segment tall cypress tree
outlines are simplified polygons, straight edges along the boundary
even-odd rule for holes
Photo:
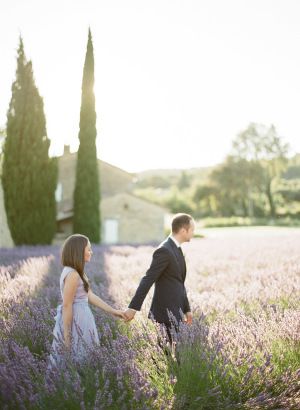
[[[26,60],[22,38],[20,38],[17,61],[16,79],[12,85],[12,95],[7,115],[7,128],[3,151],[3,159],[2,180],[4,195],[4,199],[8,223],[13,240],[16,245],[25,244],[50,244],[55,233],[56,221],[56,215],[55,192],[57,176],[57,161],[53,158],[49,158],[48,153],[50,143],[46,133],[46,122],[44,112],[43,102],[34,81],[31,61]]]
[[[91,32],[89,28],[87,48],[83,72],[81,105],[79,139],[80,143],[78,151],[76,171],[76,180],[74,194],[74,220],[73,229],[75,233],[81,233],[87,235],[92,242],[97,243],[100,241],[100,212],[99,208],[100,202],[100,192],[96,145],[96,123],[95,98],[93,89],[94,83],[94,58]]]

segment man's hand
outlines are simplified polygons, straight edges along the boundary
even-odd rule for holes
[[[185,314],[186,318],[186,323],[189,325],[193,324],[192,323],[192,313],[190,312],[188,312]]]
[[[132,309],[128,308],[124,313],[125,318],[125,322],[129,322],[130,321],[134,318],[136,311]]]

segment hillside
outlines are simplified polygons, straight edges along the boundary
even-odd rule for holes
[[[180,177],[183,172],[190,176],[199,176],[206,177],[209,172],[215,167],[213,166],[209,167],[204,167],[184,169],[152,169],[136,173],[139,182],[140,181],[150,179],[153,177],[169,178],[173,178],[175,179]]]

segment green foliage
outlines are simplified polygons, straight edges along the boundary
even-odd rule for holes
[[[240,216],[253,218],[264,217],[268,214],[274,220],[277,213],[281,216],[285,214],[284,192],[277,189],[279,178],[288,165],[286,156],[288,147],[277,134],[276,130],[273,125],[268,128],[260,124],[251,123],[244,131],[239,134],[233,142],[232,154],[226,158],[225,162],[211,171],[207,182],[196,187],[193,198],[196,204],[197,216],[202,217],[209,216],[222,217]],[[295,194],[292,198],[298,198]]]
[[[262,225],[270,225],[294,226],[299,224],[295,218],[300,218],[299,178],[297,179],[300,167],[300,154],[296,155],[292,159],[287,159],[288,147],[278,135],[274,126],[267,127],[261,124],[251,123],[246,129],[237,136],[233,142],[232,150],[223,163],[215,167],[184,170],[158,170],[145,172],[139,175],[135,190],[135,194],[165,207],[174,213],[184,211],[193,214],[195,218],[206,219],[210,217],[217,220],[208,223],[216,226],[223,226],[227,223],[231,226],[240,226],[257,224]]]
[[[287,179],[288,180],[297,179],[295,178],[300,179],[300,165],[293,165],[289,166],[284,174],[283,173],[283,178]]]
[[[273,341],[272,346],[272,361],[274,365],[276,373],[279,375],[283,373],[287,368],[291,368],[293,371],[297,371],[300,361],[300,345],[299,341],[292,341],[287,338],[286,340],[282,339],[278,339]]]
[[[198,184],[206,181],[206,179],[210,172],[213,167],[207,167],[203,168],[198,168],[186,170],[157,170],[147,171],[137,174],[137,181],[135,185],[136,189],[140,191],[144,189],[162,189],[163,191],[167,191],[172,189],[175,187],[181,190],[185,190],[186,191],[190,188],[195,184]]]
[[[178,213],[182,212],[189,213],[193,213],[193,210],[189,203],[189,202],[185,197],[181,195],[176,192],[174,192],[165,203],[172,213]]]
[[[43,102],[34,81],[31,61],[27,62],[24,51],[23,42],[20,37],[17,62],[16,79],[12,86],[12,95],[7,115],[7,136],[5,140],[3,151],[3,161],[2,180],[8,224],[15,245],[26,244],[48,244],[52,241],[56,227],[56,215],[55,192],[57,177],[57,164],[55,159],[49,158],[48,153],[50,143],[46,133],[46,122],[44,112]]]
[[[240,133],[233,142],[233,154],[238,158],[254,162],[261,170],[260,180],[261,180],[262,191],[266,196],[269,203],[270,211],[270,215],[273,219],[276,215],[276,206],[273,195],[272,184],[274,178],[279,177],[285,169],[287,164],[287,160],[286,156],[289,148],[278,135],[273,124],[269,128],[261,124],[251,123],[247,128],[247,129]]]
[[[141,322],[136,322],[128,326],[127,324],[120,326],[121,332],[127,336],[130,340],[130,347],[135,353],[135,361],[142,372],[148,375],[150,385],[157,390],[158,394],[156,401],[156,406],[152,403],[152,408],[163,408],[159,407],[164,403],[168,402],[169,406],[173,400],[174,393],[173,389],[173,385],[170,381],[169,366],[169,356],[162,354],[161,348],[156,344],[160,335],[154,324],[150,322],[145,323]]]
[[[190,185],[190,179],[188,175],[185,171],[182,171],[180,178],[178,182],[178,187],[180,190],[188,188]]]
[[[253,196],[259,189],[262,176],[262,168],[257,164],[252,161],[248,161],[242,158],[228,156],[226,161],[212,172],[210,178],[215,187],[215,194],[217,201],[218,208],[224,216],[238,215],[245,216],[253,216],[254,212],[253,200]]]
[[[93,88],[94,84],[94,60],[92,39],[90,30],[89,29],[87,48],[83,72],[81,108],[80,117],[80,127],[79,136],[80,144],[78,152],[76,171],[76,181],[74,193],[74,223],[73,227],[74,233],[79,233],[87,235],[92,242],[97,243],[100,241],[100,192],[99,177],[97,163],[96,138],[96,123],[95,100]]]
[[[165,189],[170,187],[172,185],[172,181],[169,177],[157,175],[154,175],[147,178],[144,178],[137,181],[136,186],[138,188],[145,188],[152,187]]]
[[[283,180],[280,181],[280,184],[278,184],[277,192],[282,195],[282,196],[286,202],[294,202],[292,201],[300,202],[300,177],[299,179],[295,179]]]

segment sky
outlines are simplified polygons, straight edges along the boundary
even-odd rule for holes
[[[11,96],[11,85],[15,77],[16,57],[20,33],[23,38],[26,56],[32,60],[35,80],[44,101],[48,135],[51,140],[51,155],[61,155],[64,144],[70,144],[73,151],[78,147],[78,139],[82,73],[89,26],[92,32],[95,60],[95,90],[97,119],[97,140],[98,156],[103,160],[131,172],[162,168],[175,168],[184,169],[214,165],[223,161],[231,149],[232,139],[252,122],[275,125],[279,135],[291,146],[290,154],[300,151],[300,2],[296,0],[87,0],[1,0],[0,7],[0,126],[5,126],[7,110]]]

